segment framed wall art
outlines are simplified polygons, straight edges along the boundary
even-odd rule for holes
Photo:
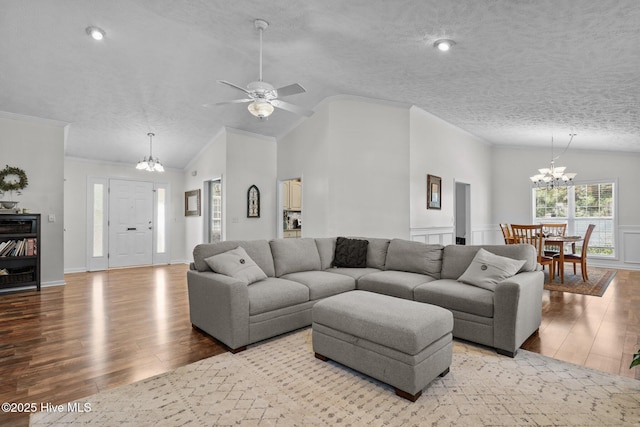
[[[247,195],[247,218],[260,218],[260,191],[256,185],[252,185],[248,190]]]
[[[427,177],[427,209],[434,209],[441,210],[441,179],[440,177],[428,174]]]
[[[198,190],[193,190],[185,192],[185,216],[201,216],[201,189],[196,189]]]

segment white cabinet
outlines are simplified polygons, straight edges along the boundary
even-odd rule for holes
[[[283,210],[301,210],[301,182],[298,180],[289,180],[283,182]]]

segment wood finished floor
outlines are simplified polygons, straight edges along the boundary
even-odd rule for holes
[[[65,276],[66,286],[43,288],[40,293],[32,291],[0,295],[0,402],[26,402],[59,404],[144,379],[226,351],[221,345],[194,330],[189,322],[186,280],[186,264],[114,270],[103,272],[70,274]],[[640,346],[640,271],[619,271],[603,298],[544,291],[543,319],[539,334],[526,342],[523,348],[562,360],[629,377],[640,379],[640,369],[628,370],[631,356]],[[28,414],[0,414],[0,425],[28,426]]]

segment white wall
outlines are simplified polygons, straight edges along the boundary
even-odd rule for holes
[[[471,232],[467,244],[476,244],[493,243],[490,230],[492,214],[491,146],[482,140],[417,107],[411,107],[410,112],[410,222],[412,238],[428,242],[448,244],[455,243],[454,229],[455,207],[454,193],[455,181],[470,184],[470,198]],[[427,173],[441,177],[441,210],[426,209]]]
[[[232,129],[227,129],[214,136],[209,144],[198,155],[185,171],[185,191],[199,189],[204,190],[204,182],[213,179],[222,178],[223,194],[223,240],[262,239],[271,239],[276,237],[276,151],[277,147],[275,139]],[[191,261],[193,248],[204,240],[203,229],[203,216],[185,218],[185,258]],[[261,218],[247,218],[247,191],[251,185],[257,185],[261,194]]]
[[[409,159],[409,118],[407,108],[374,101],[341,98],[330,100],[319,107],[316,113],[294,130],[278,141],[278,180],[302,177],[302,193],[303,236],[315,237],[345,235],[361,235],[375,237],[408,237],[409,225],[408,207],[409,203],[408,173]]]
[[[277,153],[276,139],[227,129],[227,163],[226,204],[227,230],[226,235],[228,240],[245,240],[264,239],[269,240],[276,237],[276,226],[277,210],[276,205],[277,183],[276,175]],[[250,185],[256,185],[260,191],[260,218],[247,218],[247,193]]]
[[[135,169],[135,162],[128,164],[103,163],[73,158],[64,158],[65,191],[64,204],[66,208],[64,225],[65,231],[64,260],[64,272],[71,272],[86,271],[87,237],[86,233],[87,223],[87,176],[117,179],[126,179],[159,183],[168,183],[170,187],[171,207],[169,221],[171,263],[185,262],[183,197],[184,175],[182,171],[178,170],[166,169],[164,173],[152,173]]]
[[[602,151],[580,151],[571,149],[555,162],[557,166],[567,166],[567,171],[577,173],[576,183],[595,180],[618,180],[618,207],[619,229],[617,244],[620,254],[620,259],[610,264],[622,268],[640,268],[640,199],[638,195],[638,185],[640,181],[640,153],[618,153]],[[511,223],[530,223],[532,219],[532,204],[530,176],[534,175],[539,168],[549,167],[551,153],[550,149],[494,147],[492,156],[494,205],[493,223],[497,225],[502,222]]]
[[[23,169],[28,177],[29,184],[16,199],[19,203],[18,208],[27,208],[33,213],[41,213],[41,282],[43,286],[63,283],[63,248],[64,244],[63,229],[64,214],[63,195],[63,180],[64,124],[51,121],[3,114],[0,118],[0,169],[7,165]],[[55,222],[49,222],[47,217],[51,214],[55,216]]]

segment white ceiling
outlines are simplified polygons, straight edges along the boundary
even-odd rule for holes
[[[244,86],[258,77],[258,33],[252,22],[258,17],[271,23],[264,35],[264,80],[278,87],[298,82],[308,90],[285,100],[312,109],[332,95],[352,95],[399,102],[417,106],[493,144],[549,147],[552,134],[558,147],[567,142],[570,131],[578,134],[570,148],[640,152],[640,2],[636,0],[447,0],[267,1],[159,0],[0,0],[0,111],[70,122],[65,155],[133,164],[148,153],[147,131],[155,132],[154,151],[168,167],[184,168],[223,126],[278,137],[300,122],[301,117],[278,109],[268,121],[260,121],[247,113],[246,104],[215,106],[217,102],[241,97],[242,93],[216,83],[219,78]],[[105,41],[96,43],[84,33],[88,25],[101,26],[107,33]],[[431,44],[442,36],[458,43],[447,53],[438,52]]]

